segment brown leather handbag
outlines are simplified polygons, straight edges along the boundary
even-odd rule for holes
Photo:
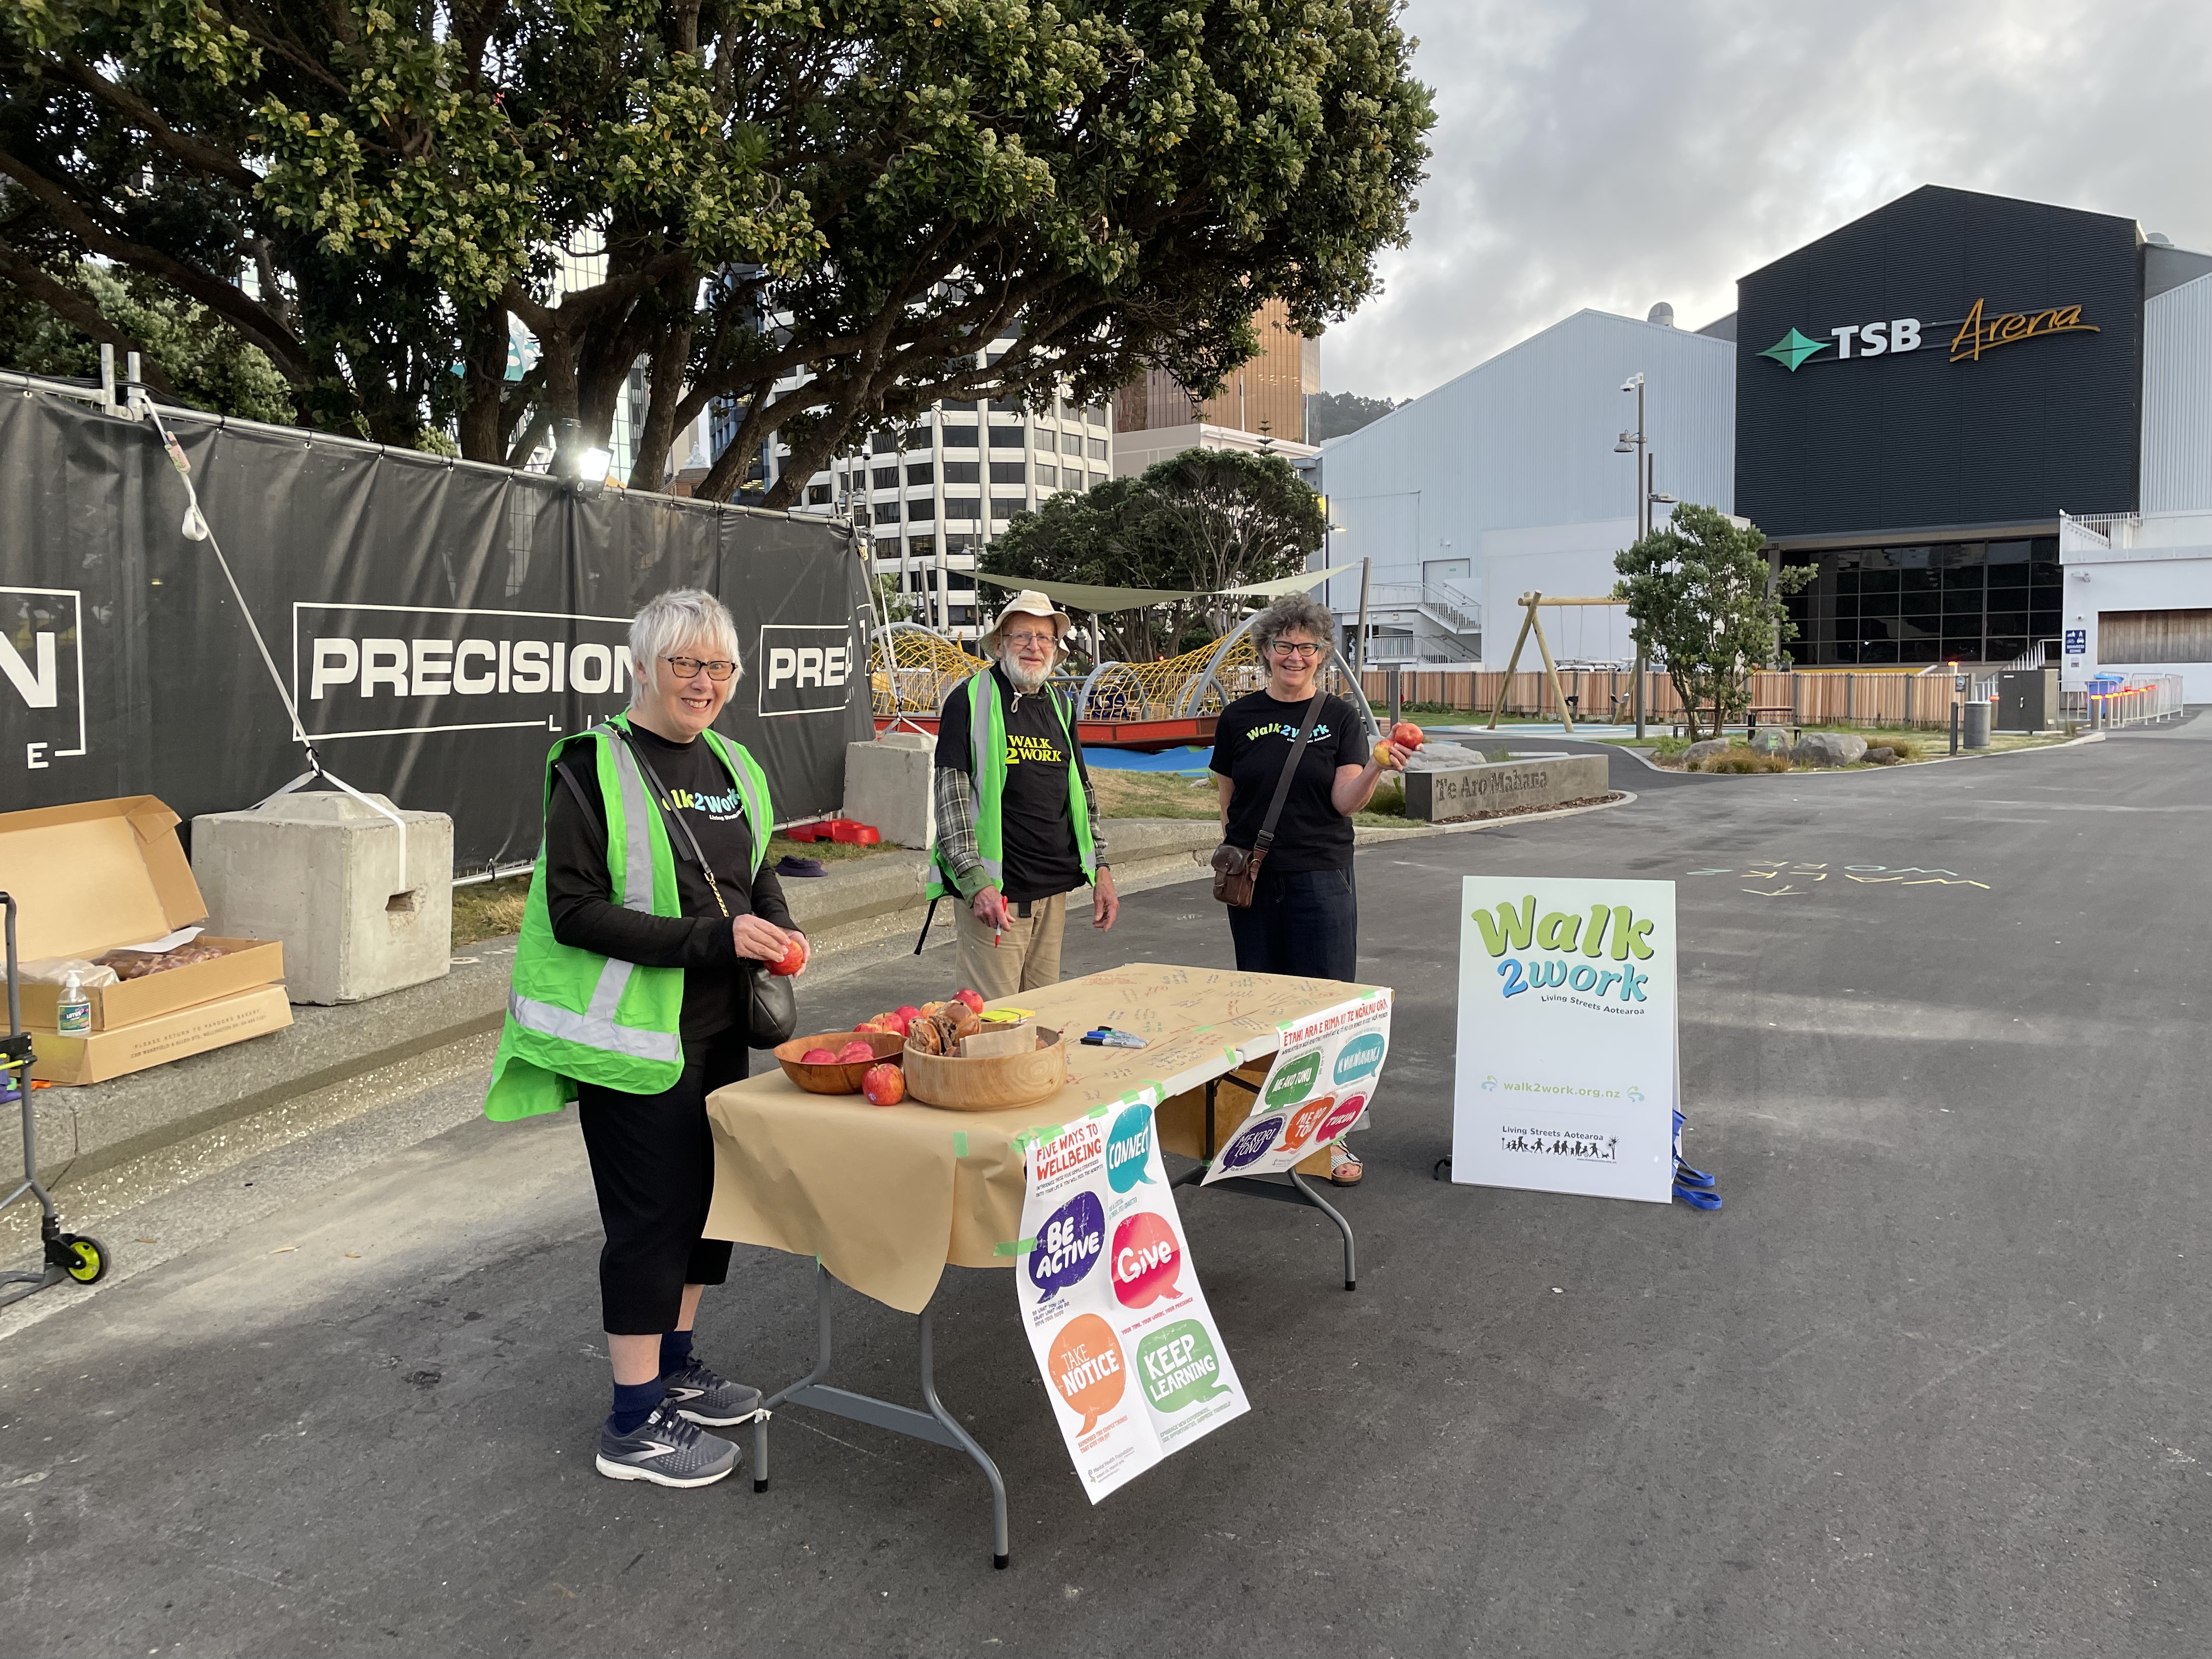
[[[1275,836],[1275,830],[1294,776],[1317,721],[1325,697],[1317,690],[1287,758],[1254,847],[1248,849],[1224,841],[1212,854],[1214,898],[1233,908],[1249,908],[1253,905],[1258,874]]]

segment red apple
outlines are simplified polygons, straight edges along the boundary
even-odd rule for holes
[[[822,1047],[806,1051],[800,1059],[803,1064],[828,1064],[837,1063],[837,1055],[834,1051]]]
[[[808,951],[805,939],[797,934],[790,935],[785,954],[769,966],[769,972],[775,976],[789,976],[799,972],[808,959]]]
[[[905,1097],[905,1085],[902,1070],[896,1064],[884,1063],[874,1066],[864,1074],[862,1091],[872,1105],[884,1107],[898,1104]]]
[[[1389,740],[1402,747],[1417,750],[1422,746],[1425,738],[1424,729],[1413,723],[1401,720],[1394,725],[1389,734]]]
[[[921,1008],[909,1005],[903,1005],[896,1011],[899,1015],[909,1022],[913,1019],[921,1016],[923,1012]]]
[[[955,1000],[965,1004],[969,1009],[980,1017],[984,1010],[984,1000],[978,993],[970,988],[963,988],[956,994]]]
[[[854,1063],[875,1058],[872,1045],[865,1041],[857,1039],[845,1043],[836,1054],[835,1059],[838,1063]]]

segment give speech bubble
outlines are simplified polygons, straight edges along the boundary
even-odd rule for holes
[[[1334,1085],[1340,1087],[1373,1075],[1378,1071],[1383,1060],[1387,1048],[1386,1040],[1380,1033],[1370,1032],[1348,1042],[1340,1053],[1333,1073]]]
[[[1115,1231],[1110,1270],[1115,1295],[1123,1306],[1144,1308],[1164,1296],[1181,1296],[1176,1284],[1182,1265],[1182,1253],[1172,1226],[1157,1212],[1139,1210],[1121,1220]]]
[[[1139,1182],[1151,1182],[1148,1169],[1152,1142],[1153,1116],[1151,1108],[1141,1103],[1127,1108],[1115,1118],[1107,1139],[1106,1158],[1109,1182],[1115,1194],[1127,1194]]]
[[[1231,1170],[1241,1168],[1259,1159],[1273,1143],[1284,1121],[1279,1113],[1258,1119],[1249,1124],[1237,1133],[1219,1156],[1224,1166]]]
[[[1104,1214],[1097,1195],[1087,1190],[1079,1192],[1048,1217],[1036,1236],[1036,1244],[1028,1259],[1028,1270],[1034,1285],[1042,1295],[1050,1296],[1081,1280],[1099,1258],[1104,1241]]]
[[[1170,1323],[1145,1340],[1139,1349],[1138,1370],[1147,1401],[1158,1411],[1173,1413],[1189,1404],[1227,1394],[1226,1385],[1220,1381],[1220,1361],[1209,1334],[1200,1322],[1189,1318]]]
[[[1071,1319],[1053,1336],[1048,1352],[1049,1371],[1055,1388],[1066,1407],[1082,1419],[1079,1433],[1089,1433],[1099,1418],[1120,1402],[1126,1385],[1125,1359],[1110,1326],[1100,1316],[1085,1313]]]
[[[1322,1055],[1317,1051],[1300,1057],[1280,1068],[1267,1085],[1266,1103],[1270,1108],[1295,1103],[1304,1098],[1318,1079],[1322,1060]]]

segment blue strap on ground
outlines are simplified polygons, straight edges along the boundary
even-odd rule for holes
[[[1673,1195],[1674,1199],[1683,1201],[1701,1211],[1716,1212],[1723,1208],[1723,1200],[1717,1192],[1683,1185],[1678,1181],[1673,1188]]]

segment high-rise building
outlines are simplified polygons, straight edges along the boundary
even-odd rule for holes
[[[1251,319],[1261,348],[1257,356],[1227,376],[1220,391],[1209,399],[1195,400],[1165,370],[1153,368],[1115,393],[1116,471],[1132,477],[1160,460],[1190,448],[1266,450],[1297,462],[1318,452],[1306,441],[1305,398],[1320,389],[1319,340],[1305,338],[1291,326],[1280,301],[1269,301]]]

